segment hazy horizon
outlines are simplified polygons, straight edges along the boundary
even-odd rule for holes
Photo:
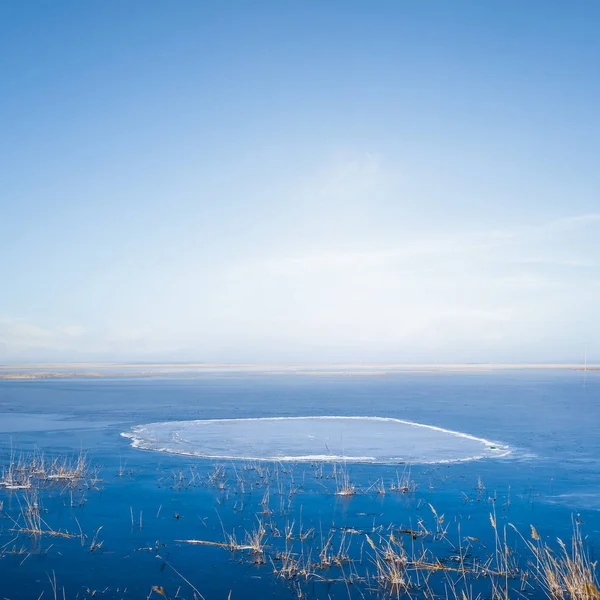
[[[342,363],[584,363],[600,362],[600,216],[598,155],[600,148],[600,82],[595,75],[600,54],[600,4],[548,2],[327,2],[179,2],[175,4],[97,0],[15,3],[0,4],[0,131],[0,364],[77,362]]]

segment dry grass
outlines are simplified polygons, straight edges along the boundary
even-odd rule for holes
[[[398,595],[410,586],[407,569],[409,562],[405,551],[403,547],[392,533],[389,538],[384,542],[382,546],[377,546],[367,534],[366,539],[374,554],[373,561],[376,568],[376,573],[375,578],[378,584],[393,594]]]
[[[354,496],[357,492],[356,487],[350,480],[348,471],[345,465],[344,468],[336,469],[335,474],[336,486],[336,490],[335,495],[345,497],[350,497]]]
[[[83,534],[79,535],[53,529],[42,517],[42,510],[40,506],[38,492],[35,488],[24,493],[22,497],[18,498],[20,513],[16,519],[12,519],[14,526],[12,530],[20,534],[26,534],[34,537],[49,536],[53,537],[72,538],[81,537],[83,540]]]
[[[401,493],[411,493],[415,492],[417,488],[417,484],[411,478],[411,473],[410,466],[406,465],[402,473],[396,472],[396,479],[390,486],[390,490]]]
[[[600,595],[596,570],[597,562],[592,562],[585,547],[579,523],[575,521],[573,525],[573,535],[569,545],[565,544],[561,539],[557,539],[558,549],[556,551],[543,541],[532,525],[531,532],[531,540],[527,540],[527,545],[534,557],[531,566],[536,579],[550,600],[600,600]]]
[[[40,488],[53,483],[72,488],[89,478],[88,487],[95,487],[100,482],[91,470],[86,454],[82,452],[75,456],[67,455],[62,455],[49,459],[42,453],[34,452],[30,454],[16,454],[12,449],[8,464],[3,466],[0,478],[0,487],[9,490],[28,490],[34,488]]]
[[[302,526],[302,506],[294,509],[295,521],[289,514],[292,498],[304,491],[304,478],[276,464],[250,463],[232,470],[219,465],[207,476],[192,470],[171,471],[168,476],[175,488],[203,486],[211,487],[220,506],[227,507],[227,495],[236,494],[240,501],[232,507],[234,512],[252,509],[250,525],[244,516],[241,526],[216,541],[197,539],[181,539],[173,541],[193,545],[218,547],[237,554],[232,560],[258,566],[258,574],[268,572],[292,588],[292,593],[300,597],[310,594],[320,598],[321,585],[346,585],[349,597],[369,597],[376,596],[432,600],[518,600],[526,595],[547,596],[549,600],[600,600],[596,570],[577,522],[573,523],[573,536],[569,543],[547,543],[533,527],[528,539],[498,520],[494,509],[489,516],[492,535],[486,535],[483,542],[461,534],[460,517],[447,518],[422,498],[416,503],[417,517],[408,521],[409,527],[384,524],[374,514],[372,528],[369,521],[331,523],[315,537],[314,528]],[[3,472],[3,481],[29,483],[32,487],[10,495],[20,503],[20,514],[13,513],[15,538],[32,544],[26,537],[79,537],[91,553],[101,550],[100,527],[88,540],[84,535],[55,530],[46,522],[38,491],[46,490],[50,495],[57,489],[67,497],[69,488],[61,483],[83,480],[90,471],[86,456],[52,459],[38,453],[32,457],[14,456]],[[316,472],[317,486],[325,486],[320,480],[328,479],[327,496],[351,497],[360,492],[361,496],[353,501],[336,503],[336,507],[352,518],[353,508],[361,509],[372,489],[382,495],[388,492],[410,493],[416,490],[409,467],[397,473],[394,481],[388,486],[381,477],[369,488],[358,489],[351,480],[346,465],[333,464],[332,476],[323,475],[322,467]],[[480,479],[476,490],[480,495],[485,489]],[[412,505],[412,496],[400,502]],[[388,495],[384,503],[396,501]],[[144,526],[153,519],[146,515]],[[377,506],[383,504],[371,497]],[[492,497],[487,501],[495,507]]]
[[[544,591],[551,600],[600,600],[595,572],[595,565],[584,551],[584,543],[578,528],[570,547],[559,541],[556,552],[538,539],[526,540],[525,549],[535,557],[529,566],[522,550],[513,545],[522,538],[510,535],[510,526],[499,525],[494,509],[488,520],[492,529],[491,545],[460,533],[460,520],[438,513],[435,507],[420,500],[416,507],[428,507],[429,517],[424,512],[413,527],[373,526],[372,530],[333,525],[316,540],[313,530],[288,518],[292,497],[303,488],[304,478],[300,477],[301,484],[294,483],[291,469],[286,471],[278,465],[250,464],[235,471],[232,493],[246,496],[249,507],[253,504],[257,520],[254,529],[244,531],[241,543],[233,535],[225,535],[225,542],[183,540],[187,543],[221,547],[233,552],[243,551],[247,561],[260,565],[270,564],[274,575],[292,586],[293,594],[308,593],[297,586],[312,582],[331,583],[340,582],[349,587],[355,585],[360,597],[374,591],[385,596],[423,597],[429,600],[517,600],[527,594]],[[325,475],[322,466],[310,466],[311,479],[337,496],[349,498],[360,492],[351,479],[345,464],[333,463],[331,476]],[[382,495],[389,491],[411,494],[416,487],[408,466],[396,474],[395,479],[388,487],[380,477],[363,494],[372,490]],[[216,468],[208,484],[217,486],[227,477],[224,468]],[[476,488],[479,496],[486,489],[480,478]],[[260,494],[252,504],[250,498],[257,490]],[[327,489],[321,480],[333,481]],[[280,502],[274,502],[273,495],[280,495]],[[488,500],[494,508],[495,496]]]
[[[45,480],[56,480],[70,482],[75,482],[84,479],[90,470],[89,463],[85,454],[82,451],[78,456],[74,457],[68,456],[58,457],[51,462],[47,469],[44,468]]]

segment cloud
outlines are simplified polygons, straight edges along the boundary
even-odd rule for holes
[[[509,359],[511,350],[520,360],[542,340],[570,336],[575,338],[591,327],[581,316],[589,313],[583,304],[598,296],[596,281],[586,270],[597,268],[594,258],[572,243],[572,235],[588,229],[593,232],[600,220],[593,215],[584,215],[525,227],[458,232],[427,238],[416,238],[388,245],[382,240],[373,240],[372,247],[353,252],[330,245],[329,249],[246,261],[235,266],[227,272],[231,295],[222,306],[224,321],[231,320],[250,335],[275,328],[293,340],[306,344],[335,343],[342,353],[344,347],[381,348],[434,350],[439,354],[474,358],[480,350],[488,353],[486,360],[502,353],[503,360]],[[251,322],[238,319],[245,312],[252,315]],[[524,345],[521,338],[530,335],[530,340]],[[539,346],[538,350],[550,353],[550,349]],[[557,349],[557,359],[565,350]]]
[[[364,199],[377,190],[387,189],[393,181],[383,163],[382,157],[370,153],[354,154],[346,152],[338,155],[322,170],[310,184],[319,202],[332,203],[330,204],[348,203],[353,200]]]
[[[195,272],[182,270],[176,278],[160,279],[165,295],[150,295],[135,288],[139,297],[153,297],[153,303],[141,304],[131,298],[103,323],[94,315],[93,326],[35,324],[24,319],[0,318],[0,359],[10,361],[26,358],[33,360],[165,360],[172,356],[182,360],[369,360],[374,357],[383,360],[434,360],[509,360],[538,360],[537,351],[550,359],[565,359],[565,340],[591,339],[600,334],[597,323],[588,319],[600,299],[597,270],[596,229],[600,224],[600,214],[588,214],[509,229],[475,229],[428,237],[416,230],[413,236],[391,244],[388,238],[364,240],[350,247],[330,241],[329,245],[306,246],[306,250],[259,259],[253,258],[216,269],[210,278],[198,279]]]
[[[63,350],[75,347],[78,341],[85,337],[85,332],[82,328],[75,325],[68,325],[51,328],[38,326],[23,319],[0,317],[0,347],[8,348],[17,353],[30,350],[39,350],[56,349]]]
[[[94,359],[111,360],[137,357],[141,359],[149,355],[164,356],[181,349],[183,342],[175,336],[155,331],[151,328],[107,327],[101,330],[87,330],[80,326],[71,324],[52,327],[43,327],[23,319],[0,316],[0,360],[11,362],[19,360],[57,360],[76,361],[82,359]]]
[[[541,231],[555,232],[564,231],[570,231],[591,226],[596,226],[600,225],[600,213],[588,213],[586,214],[571,216],[558,219],[541,224],[537,229]]]
[[[556,256],[557,245],[561,253],[572,253],[573,250],[561,243],[565,235],[579,229],[600,225],[600,213],[569,217],[528,227],[500,230],[477,231],[438,236],[434,238],[410,240],[404,244],[382,247],[382,242],[377,242],[378,249],[358,251],[328,250],[316,253],[282,256],[254,262],[250,261],[236,265],[236,269],[265,269],[274,273],[284,273],[293,270],[307,271],[318,270],[352,270],[401,264],[412,265],[421,268],[423,261],[438,265],[457,258],[466,264],[487,258],[508,264],[537,265],[552,264],[567,267],[590,267],[598,264],[588,257]]]

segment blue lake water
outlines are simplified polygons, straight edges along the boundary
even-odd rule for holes
[[[46,481],[35,498],[47,530],[73,533],[74,537],[24,533],[22,514],[32,491],[0,489],[2,596],[9,599],[53,597],[51,579],[66,598],[118,598],[163,597],[151,587],[160,585],[167,597],[244,598],[295,597],[300,584],[304,596],[320,598],[376,597],[388,593],[372,579],[376,567],[367,557],[366,535],[378,543],[393,531],[426,529],[431,535],[406,540],[407,547],[418,544],[441,560],[452,561],[460,539],[473,538],[468,553],[486,560],[494,543],[489,513],[494,513],[500,529],[513,523],[526,536],[533,523],[545,541],[570,537],[574,520],[579,521],[592,557],[596,557],[600,530],[600,374],[565,371],[505,371],[489,373],[400,373],[389,375],[321,375],[226,373],[183,378],[84,379],[0,381],[0,452],[4,469],[22,453],[43,452],[46,462],[85,453],[89,464],[87,476],[70,487],[57,480]],[[392,418],[458,432],[510,447],[511,454],[464,462],[373,464],[320,461],[268,463],[226,459],[216,460],[134,448],[121,434],[143,424],[198,420],[333,416]],[[316,560],[331,536],[329,548],[345,558],[306,582],[276,576],[286,544],[295,555]],[[240,547],[261,522],[265,530],[265,552],[259,556],[210,545],[193,545],[177,540],[196,540],[223,543],[234,534]],[[364,445],[379,434],[350,435],[345,429],[335,453],[351,453],[353,439]],[[269,442],[275,434],[265,429],[252,444]],[[509,542],[524,556],[523,544],[515,533]],[[434,539],[437,527],[448,530],[441,540]],[[544,596],[532,587],[522,592],[533,597]],[[294,433],[279,431],[279,445]],[[476,578],[470,583],[476,591],[486,583]],[[294,523],[294,533],[286,540],[285,527]],[[411,594],[417,596],[424,591],[415,581]],[[245,438],[233,432],[233,439],[241,445]],[[347,483],[354,493],[339,494]]]

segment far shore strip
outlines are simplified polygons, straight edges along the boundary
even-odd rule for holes
[[[0,365],[0,380],[24,380],[47,379],[148,377],[181,375],[192,376],[205,373],[259,373],[271,375],[281,375],[290,374],[297,375],[326,376],[343,375],[374,376],[401,373],[453,372],[472,373],[503,370],[571,370],[600,372],[600,365],[562,364],[558,363],[524,364],[337,364],[322,365],[306,364],[277,365],[273,364],[230,364],[186,363],[168,364],[164,363],[148,364],[69,363],[64,364],[14,365]]]

